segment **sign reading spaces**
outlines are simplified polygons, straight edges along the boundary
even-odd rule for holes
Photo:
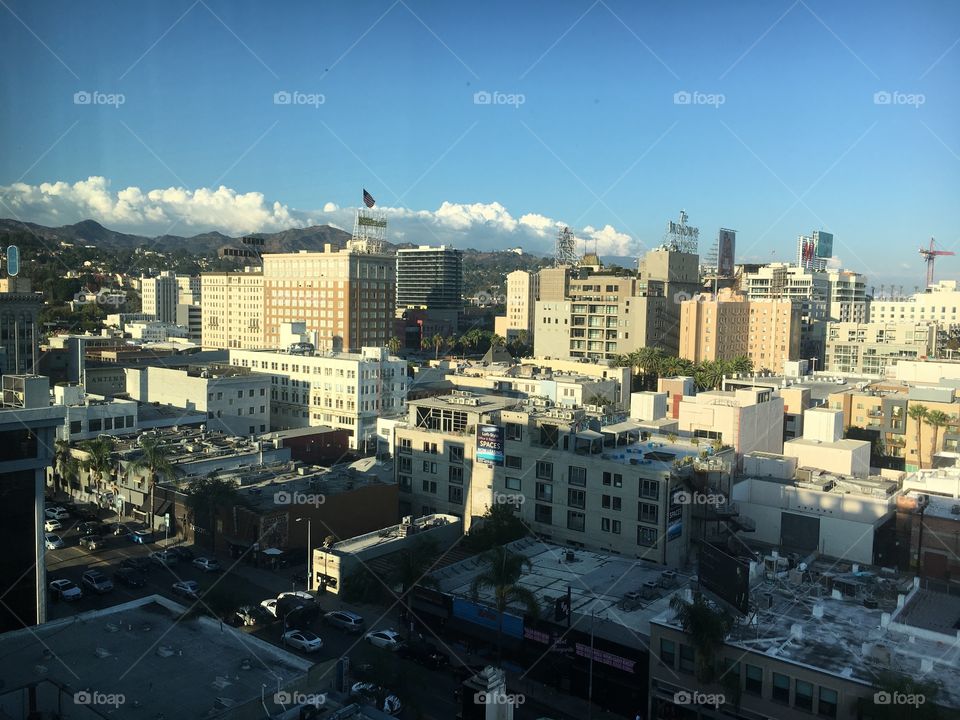
[[[504,427],[495,425],[478,425],[476,443],[476,460],[500,466],[504,464]]]

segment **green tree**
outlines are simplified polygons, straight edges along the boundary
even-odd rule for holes
[[[747,356],[741,355],[730,361],[729,368],[733,373],[740,374],[750,374],[753,372],[754,366],[753,360]]]
[[[514,513],[511,506],[507,504],[496,503],[490,506],[480,520],[472,525],[470,531],[462,541],[463,547],[473,553],[482,553],[494,547],[504,545],[526,536],[528,532],[527,526],[518,515]]]
[[[925,418],[925,423],[932,427],[934,433],[932,446],[930,450],[930,467],[933,467],[933,456],[938,450],[940,429],[950,424],[952,418],[946,413],[939,410],[933,410],[928,412]]]
[[[501,545],[482,553],[481,560],[483,569],[474,578],[471,585],[471,594],[476,601],[482,589],[490,589],[494,596],[494,606],[497,612],[497,663],[501,665],[502,655],[502,618],[507,609],[513,605],[522,605],[528,614],[534,618],[539,617],[539,606],[534,593],[520,584],[520,579],[524,573],[532,568],[530,560],[524,555],[511,552]]]
[[[434,348],[435,352],[435,359],[438,359],[440,350],[442,349],[447,342],[447,340],[441,333],[435,333],[429,340],[429,344]]]
[[[415,586],[428,587],[436,587],[437,582],[429,573],[434,564],[437,551],[436,543],[431,539],[419,539],[407,548],[401,551],[395,562],[394,568],[390,578],[391,583],[400,587],[399,600],[409,615],[412,608],[412,593]]]
[[[211,554],[216,551],[216,513],[219,508],[227,508],[238,504],[240,497],[233,482],[220,478],[214,471],[206,476],[192,480],[186,488],[186,498],[185,502],[189,514],[196,526],[206,524],[206,528],[209,538]]]
[[[82,443],[81,447],[88,456],[82,461],[81,465],[95,480],[97,490],[101,489],[104,478],[109,475],[113,467],[113,458],[114,444],[112,438],[104,437]]]
[[[156,483],[162,479],[170,479],[174,473],[174,468],[170,461],[170,452],[167,446],[154,437],[142,436],[139,441],[140,451],[139,457],[130,465],[130,469],[135,472],[146,472],[148,481],[149,503],[149,519],[151,531],[154,527],[154,492]]]
[[[396,355],[400,350],[402,346],[402,343],[399,337],[393,336],[388,341],[387,345],[391,354]]]
[[[929,412],[928,408],[921,404],[909,404],[907,416],[916,422],[916,440],[917,466],[922,469],[922,445],[921,434],[922,424]]]
[[[498,334],[494,334],[490,336],[490,347],[502,347],[507,344],[507,340],[502,336]]]
[[[55,444],[53,460],[53,476],[54,494],[61,492],[65,483],[69,486],[69,481],[66,481],[68,470],[68,466],[71,460],[75,461],[72,455],[69,441],[65,440],[56,440]]]
[[[713,361],[707,361],[700,363],[694,375],[697,386],[705,390],[712,390],[720,387],[728,370],[726,363],[720,359]]]
[[[702,683],[706,684],[717,680],[716,658],[724,641],[734,624],[731,616],[725,612],[712,608],[700,593],[695,593],[693,601],[689,602],[679,595],[674,595],[670,601],[670,606],[695,649],[695,677]]]

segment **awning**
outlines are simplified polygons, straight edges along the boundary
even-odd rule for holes
[[[601,432],[606,433],[613,433],[620,434],[626,432],[640,432],[642,429],[638,423],[631,421],[622,422],[608,425],[601,428]]]
[[[164,501],[160,506],[155,512],[155,516],[163,516],[170,512],[172,505],[172,501]]]
[[[590,440],[598,440],[603,438],[603,435],[601,433],[588,429],[576,433],[576,437],[579,439]]]
[[[268,548],[262,551],[262,554],[268,556],[276,556],[283,555],[284,551],[277,548]]]

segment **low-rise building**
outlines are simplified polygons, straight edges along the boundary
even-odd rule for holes
[[[779,453],[783,448],[784,402],[776,390],[765,388],[744,388],[731,391],[709,391],[690,396],[682,396],[678,409],[679,430],[683,434],[702,439],[717,440],[734,448],[738,458],[747,452],[759,451]]]
[[[867,477],[870,469],[871,443],[865,440],[843,439],[843,413],[838,410],[826,408],[814,408],[804,412],[804,433],[802,437],[785,442],[783,446],[783,454],[797,459],[799,466],[817,468],[827,472],[857,477]]]
[[[861,323],[844,322],[827,324],[824,371],[861,376],[883,378],[900,360],[932,357],[936,354],[937,326],[933,323]]]

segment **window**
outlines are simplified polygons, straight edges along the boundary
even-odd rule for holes
[[[680,671],[688,673],[694,672],[695,666],[695,652],[692,646],[681,644],[679,656],[680,659],[679,666]]]
[[[655,524],[658,522],[658,514],[659,508],[657,505],[641,502],[638,505],[638,520],[641,522],[645,522]]]
[[[448,491],[448,502],[455,504],[463,504],[463,488],[458,486],[449,486]]]
[[[412,440],[408,438],[401,438],[399,441],[399,452],[402,454],[410,454],[412,451]]]
[[[506,423],[506,439],[512,441],[522,441],[522,425],[517,423]]]
[[[399,483],[400,490],[406,492],[412,492],[412,478],[408,475],[399,475],[398,479]]]
[[[76,434],[82,431],[82,421],[70,421],[70,434]]]
[[[616,473],[604,472],[602,478],[603,485],[617,487],[622,487],[622,474]]]
[[[621,534],[621,520],[613,520],[606,517],[601,517],[601,531],[616,534]]]
[[[811,683],[806,682],[799,680],[795,680],[795,690],[794,707],[812,712],[813,706],[813,687]]]
[[[669,667],[671,668],[675,667],[676,646],[674,641],[661,638],[660,643],[660,660]]]
[[[659,499],[659,480],[653,480],[641,479],[639,486],[639,495],[641,498],[654,499]]]
[[[520,478],[506,476],[505,481],[505,485],[506,489],[510,490],[521,491],[521,482]]]
[[[438,450],[437,449],[437,444],[424,441],[423,446],[423,453],[437,454]]]
[[[422,482],[422,491],[433,494],[437,494],[437,485],[436,481],[424,480]]]
[[[585,513],[570,510],[567,514],[567,528],[571,530],[582,532],[585,530]]]
[[[88,419],[88,427],[89,431],[100,431],[102,428],[102,422],[100,418],[96,419]]]
[[[518,456],[505,455],[505,467],[512,469],[522,469],[522,458]]]
[[[620,497],[607,495],[603,495],[601,505],[602,509],[610,509],[616,511],[620,511],[622,507],[622,500]]]
[[[790,696],[790,677],[776,672],[772,672],[772,699],[778,702],[789,704]]]
[[[585,491],[572,488],[568,488],[568,506],[585,510]]]
[[[539,523],[548,524],[552,524],[552,507],[550,506],[537,504],[535,507],[535,521]]]
[[[402,472],[412,472],[412,462],[410,458],[406,457],[400,457],[399,460],[399,470]]]
[[[432,474],[436,474],[437,470],[437,463],[424,460],[422,466],[423,472]]]
[[[569,466],[568,471],[568,481],[570,485],[585,486],[586,484],[586,468],[574,466]]]
[[[646,527],[642,526],[638,526],[637,531],[637,544],[641,546],[655,548],[657,544],[657,533],[655,528]]]
[[[818,714],[825,717],[832,718],[836,718],[837,714],[837,708],[838,696],[837,691],[829,688],[820,687],[818,691]]]
[[[453,445],[449,447],[449,462],[455,464],[462,464],[464,459],[464,450],[463,446]]]
[[[455,467],[451,466],[449,469],[449,476],[448,478],[450,483],[461,485],[463,484],[463,467]]]
[[[552,494],[553,486],[547,483],[538,483],[536,485],[536,499],[541,501],[552,502]]]
[[[538,461],[536,467],[536,476],[538,479],[553,480],[553,465],[551,462],[543,461]]]
[[[763,671],[762,667],[746,664],[746,671],[745,688],[746,692],[757,695],[762,695],[763,689]]]

